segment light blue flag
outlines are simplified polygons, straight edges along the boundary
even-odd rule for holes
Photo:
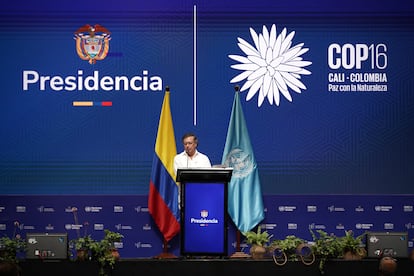
[[[233,104],[222,161],[225,166],[233,168],[233,173],[228,188],[228,212],[239,231],[243,233],[251,230],[264,219],[264,210],[263,199],[261,191],[261,186],[257,166],[252,148],[238,92],[236,90]]]

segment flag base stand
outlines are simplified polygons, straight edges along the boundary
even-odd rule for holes
[[[229,257],[232,258],[240,258],[245,259],[243,258],[248,258],[252,257],[250,255],[240,251],[238,251],[234,253]]]
[[[166,252],[162,252],[164,253],[161,253],[153,258],[157,259],[178,259],[178,257],[171,253]]]
[[[238,230],[237,229],[236,236],[236,250],[238,250],[229,257],[232,258],[237,258],[242,259],[249,258],[252,256],[250,255],[245,253],[241,251],[240,252],[241,246],[240,247],[241,232]]]
[[[164,251],[158,255],[153,258],[157,259],[177,259],[178,257],[173,254],[168,252],[168,243],[164,238],[163,245],[163,249]]]

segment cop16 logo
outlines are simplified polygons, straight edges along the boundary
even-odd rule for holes
[[[367,66],[371,69],[385,69],[387,66],[387,46],[381,43],[376,45],[374,44],[366,45],[368,44],[349,44],[349,43],[342,45],[335,43],[329,45],[328,50],[328,64],[329,68],[334,69],[361,69],[363,65]]]

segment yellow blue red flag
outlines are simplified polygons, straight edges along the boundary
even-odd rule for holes
[[[178,199],[178,186],[175,173],[173,166],[173,159],[177,152],[173,125],[170,106],[170,92],[167,87],[164,97],[159,123],[152,166],[148,202],[149,212],[154,220],[160,231],[163,235],[165,241],[169,241],[180,231]]]

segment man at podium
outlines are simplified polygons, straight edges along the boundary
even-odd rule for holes
[[[181,153],[177,154],[174,158],[174,170],[176,174],[178,168],[211,168],[211,164],[210,160],[208,156],[202,153],[197,150],[198,144],[198,139],[196,135],[192,133],[187,133],[182,136],[182,141],[184,149]]]
[[[211,163],[208,157],[197,150],[198,142],[197,137],[192,133],[186,133],[182,138],[182,142],[185,150],[174,157],[174,169],[176,173],[176,180],[178,184],[179,195],[178,200],[180,212],[180,229],[181,233],[180,240],[180,255],[188,257],[193,255],[202,256],[227,256],[227,184],[231,177],[232,172],[232,168],[212,167]]]

